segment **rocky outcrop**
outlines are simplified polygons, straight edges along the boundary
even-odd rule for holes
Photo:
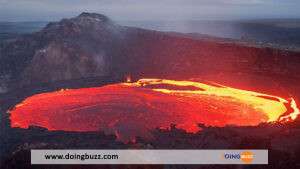
[[[64,19],[57,23],[50,23],[41,31],[33,34],[27,37],[20,37],[17,41],[10,44],[1,51],[1,58],[3,64],[1,71],[2,74],[12,74],[13,80],[17,80],[22,85],[73,79],[78,79],[83,77],[100,76],[108,74],[109,72],[108,68],[110,64],[105,48],[110,48],[113,46],[105,47],[107,45],[111,45],[112,36],[116,36],[114,31],[114,24],[106,17],[102,15],[82,13],[80,16],[70,19]]]
[[[120,78],[129,74],[137,78],[144,77],[162,77],[167,78],[174,77],[179,78],[183,77],[188,78],[198,75],[205,74],[211,74],[223,72],[233,73],[272,74],[288,76],[299,76],[300,57],[300,53],[284,51],[276,49],[252,47],[236,43],[216,40],[202,39],[198,37],[194,38],[189,35],[161,32],[121,26],[115,23],[103,15],[91,13],[83,13],[77,17],[69,19],[64,19],[59,22],[50,23],[41,31],[33,34],[20,37],[16,40],[2,47],[0,54],[0,77],[10,77],[9,84],[10,88],[19,87],[21,86],[84,78],[107,76],[114,78]]]

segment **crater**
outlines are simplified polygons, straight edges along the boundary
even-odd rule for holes
[[[263,122],[275,121],[287,111],[287,106],[288,101],[282,98],[252,91],[243,90],[222,86],[221,87],[192,81],[179,81],[163,79],[144,79],[133,83],[119,83],[100,87],[62,90],[54,92],[38,94],[27,98],[21,103],[15,106],[10,112],[11,127],[27,128],[30,126],[37,126],[44,127],[50,130],[77,131],[96,131],[100,130],[117,136],[119,140],[124,141],[134,140],[137,136],[147,139],[151,139],[151,130],[158,128],[168,128],[172,124],[176,124],[178,128],[194,133],[199,131],[198,123],[210,126],[224,126],[228,125],[245,126],[253,126]]]

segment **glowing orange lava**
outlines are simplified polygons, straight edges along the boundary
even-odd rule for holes
[[[131,76],[129,75],[127,76],[126,77],[126,82],[129,83],[131,82]]]
[[[196,132],[199,130],[198,123],[215,126],[236,125],[244,126],[249,125],[256,125],[262,122],[267,122],[279,120],[294,119],[299,115],[299,110],[294,99],[290,103],[285,99],[275,96],[223,86],[218,84],[207,84],[191,81],[180,81],[161,79],[142,79],[134,83],[122,83],[92,88],[73,89],[35,95],[26,99],[15,107],[11,112],[11,126],[16,127],[27,128],[31,125],[45,127],[51,130],[80,131],[93,131],[102,130],[109,133],[114,133],[122,140],[131,140],[138,136],[150,138],[151,134],[150,130],[157,128],[168,128],[172,123],[189,132]],[[287,105],[294,110],[289,115],[280,117],[287,112]]]
[[[300,112],[299,108],[298,108],[296,103],[294,99],[292,99],[290,105],[293,111],[293,112],[287,115],[280,117],[279,121],[286,122],[287,122],[291,121],[296,120],[300,113]]]

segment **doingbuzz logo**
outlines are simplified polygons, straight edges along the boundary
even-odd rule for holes
[[[224,159],[229,160],[239,160],[243,162],[244,163],[248,164],[252,163],[254,156],[254,154],[252,152],[248,151],[243,151],[245,152],[237,153],[224,153]]]

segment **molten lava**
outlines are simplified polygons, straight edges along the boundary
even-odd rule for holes
[[[256,125],[262,122],[268,122],[275,121],[279,119],[284,121],[296,119],[299,114],[299,110],[294,99],[290,102],[285,99],[275,96],[223,86],[218,84],[207,84],[191,81],[180,81],[160,79],[142,79],[134,83],[124,83],[109,85],[101,87],[65,90],[55,92],[39,94],[33,96],[26,99],[15,107],[11,112],[11,126],[16,127],[27,128],[31,125],[41,126],[51,130],[78,131],[93,131],[102,130],[108,133],[113,133],[117,135],[120,140],[124,140],[134,139],[137,135],[146,138],[150,138],[151,134],[150,130],[157,128],[167,128],[172,124],[177,124],[177,127],[185,130],[189,132],[196,132],[199,130],[198,123],[215,126],[236,125],[244,126],[249,125]],[[282,116],[289,109],[294,110],[285,116]]]
[[[294,99],[292,99],[290,103],[290,105],[293,111],[289,114],[284,116],[280,117],[279,121],[286,122],[287,122],[291,121],[296,120],[300,113],[300,112],[299,108],[298,108],[296,103]]]
[[[126,77],[126,82],[129,83],[131,82],[131,76],[129,75],[127,76]]]

